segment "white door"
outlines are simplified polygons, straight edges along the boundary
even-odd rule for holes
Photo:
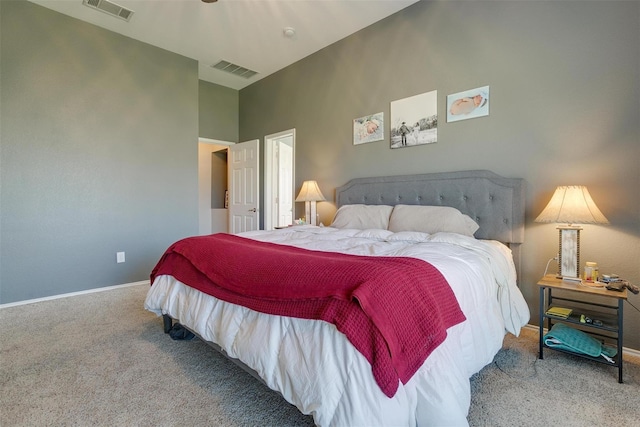
[[[229,213],[229,223],[230,233],[234,234],[247,231],[257,230],[259,226],[259,140],[254,140],[233,145],[229,147],[228,156]]]

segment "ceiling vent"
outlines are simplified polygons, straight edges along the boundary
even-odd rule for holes
[[[257,74],[257,72],[223,60],[211,66],[212,68],[232,74],[243,78],[248,79],[252,77]]]
[[[135,11],[133,11],[125,8],[110,1],[106,0],[83,0],[83,4],[94,9],[96,9],[118,18],[124,20],[128,22]]]

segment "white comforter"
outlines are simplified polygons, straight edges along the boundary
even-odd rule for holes
[[[368,362],[333,325],[326,322],[267,315],[225,302],[186,286],[169,276],[159,276],[148,293],[144,308],[159,314],[168,314],[206,339],[219,345],[231,356],[240,360],[257,372],[270,388],[278,391],[302,412],[313,415],[315,423],[320,426],[423,426],[466,425],[470,400],[470,377],[491,361],[500,348],[506,331],[517,335],[529,319],[529,310],[516,284],[516,276],[510,250],[498,241],[483,241],[452,233],[427,234],[414,232],[393,233],[386,230],[356,230],[325,227],[299,226],[281,230],[248,232],[240,235],[254,239],[318,250],[377,256],[408,256],[426,260],[439,269],[452,287],[467,320],[449,329],[447,339],[430,356],[408,384],[400,385],[394,398],[385,397],[375,381]]]

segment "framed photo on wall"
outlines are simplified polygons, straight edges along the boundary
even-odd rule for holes
[[[437,142],[437,90],[391,102],[390,108],[391,114],[390,145],[392,149],[433,143]]]
[[[447,122],[452,122],[485,116],[489,116],[489,86],[485,86],[453,94],[447,96]]]
[[[383,112],[378,113],[366,116],[353,120],[353,144],[357,145],[382,140],[384,139],[384,116]]]

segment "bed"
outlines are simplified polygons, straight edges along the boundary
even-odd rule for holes
[[[188,265],[221,257],[246,243],[266,252],[274,248],[273,264],[264,260],[263,271],[275,265],[300,279],[302,273],[312,278],[315,270],[308,257],[330,257],[321,262],[338,264],[356,259],[376,277],[404,277],[404,282],[392,285],[404,291],[384,294],[396,308],[387,310],[380,302],[370,304],[370,296],[355,297],[365,313],[363,322],[356,325],[373,323],[372,332],[354,331],[349,321],[361,315],[346,315],[333,324],[325,318],[302,318],[296,310],[273,314],[271,289],[280,296],[281,287],[270,284],[258,305],[238,300],[196,285],[200,273],[210,268],[208,264],[184,276],[167,258],[174,245],[165,254],[152,274],[152,284],[145,302],[145,308],[165,318],[165,333],[174,319],[254,375],[321,426],[355,426],[390,425],[399,426],[466,425],[470,399],[470,377],[491,362],[501,347],[506,332],[517,335],[529,319],[529,310],[517,286],[521,244],[524,236],[524,183],[522,179],[504,178],[486,170],[355,179],[336,189],[337,214],[330,227],[296,226],[285,229],[196,238],[199,243],[210,239],[217,243]],[[447,286],[424,304],[431,309],[416,313],[437,312],[445,334],[428,329],[423,337],[433,345],[415,343],[415,332],[396,331],[388,333],[381,312],[395,318],[398,312],[415,313],[415,308],[396,310],[404,295],[413,295],[416,276],[442,278]],[[411,262],[410,266],[399,268],[404,273],[382,274],[383,263]],[[402,322],[423,324],[421,315],[409,321],[394,319],[402,330]],[[255,292],[233,276],[233,286]],[[369,353],[362,339],[378,343]],[[376,286],[383,287],[393,280],[377,280]],[[225,281],[215,270],[210,277]],[[218,250],[223,242],[233,249]],[[223,264],[230,265],[236,257],[231,256]],[[247,259],[262,259],[253,253]],[[423,267],[431,269],[423,276]]]

